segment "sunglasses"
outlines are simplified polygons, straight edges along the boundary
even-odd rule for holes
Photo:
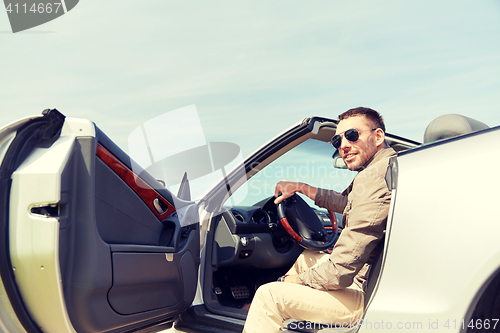
[[[360,132],[369,131],[373,131],[377,129],[377,128],[372,129],[368,130],[364,130],[358,131],[358,130],[354,128],[346,131],[343,134],[339,134],[332,137],[331,142],[334,148],[339,149],[341,145],[342,139],[342,135],[350,142],[352,143],[356,142],[359,138],[359,134]]]

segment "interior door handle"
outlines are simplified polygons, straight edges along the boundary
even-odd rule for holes
[[[153,201],[153,205],[156,210],[160,215],[164,213],[168,208],[163,202],[158,199],[160,198],[155,198]]]

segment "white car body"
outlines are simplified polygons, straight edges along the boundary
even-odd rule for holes
[[[500,162],[499,132],[498,128],[485,133],[432,144],[401,154],[398,158],[398,171],[397,188],[394,192],[392,215],[388,222],[387,237],[383,270],[378,287],[360,332],[371,332],[381,328],[384,321],[386,329],[403,327],[409,332],[428,330],[459,332],[466,331],[468,327],[489,325],[491,332],[500,330],[498,307],[494,317],[470,319],[476,304],[486,288],[494,279],[499,280],[500,250],[498,239],[500,231],[500,220],[494,209],[498,203],[498,196],[495,192],[500,184],[500,177],[492,166]]]

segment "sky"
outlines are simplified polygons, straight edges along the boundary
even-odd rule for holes
[[[59,18],[23,32],[12,33],[6,11],[0,11],[0,119],[3,125],[25,116],[36,114],[47,108],[56,108],[68,117],[80,117],[92,120],[123,149],[128,151],[128,137],[138,126],[171,111],[195,104],[206,141],[230,141],[240,146],[243,156],[248,155],[273,137],[306,117],[315,116],[335,117],[349,108],[363,106],[374,108],[384,116],[388,132],[421,142],[426,127],[434,118],[447,113],[457,113],[477,119],[491,126],[500,125],[500,1],[368,0],[338,1],[177,1],[81,0],[75,8]],[[164,124],[167,133],[176,124]]]

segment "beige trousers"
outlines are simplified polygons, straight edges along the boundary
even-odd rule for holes
[[[284,282],[271,282],[258,288],[248,313],[243,333],[263,333],[280,332],[284,321],[291,319],[299,321],[306,320],[332,326],[341,325],[348,327],[356,324],[356,321],[362,317],[364,305],[364,292],[354,284],[345,289],[328,291],[322,291],[302,285]],[[321,253],[305,250],[299,257],[288,273],[293,274],[298,274],[318,263],[327,260],[329,255]]]

